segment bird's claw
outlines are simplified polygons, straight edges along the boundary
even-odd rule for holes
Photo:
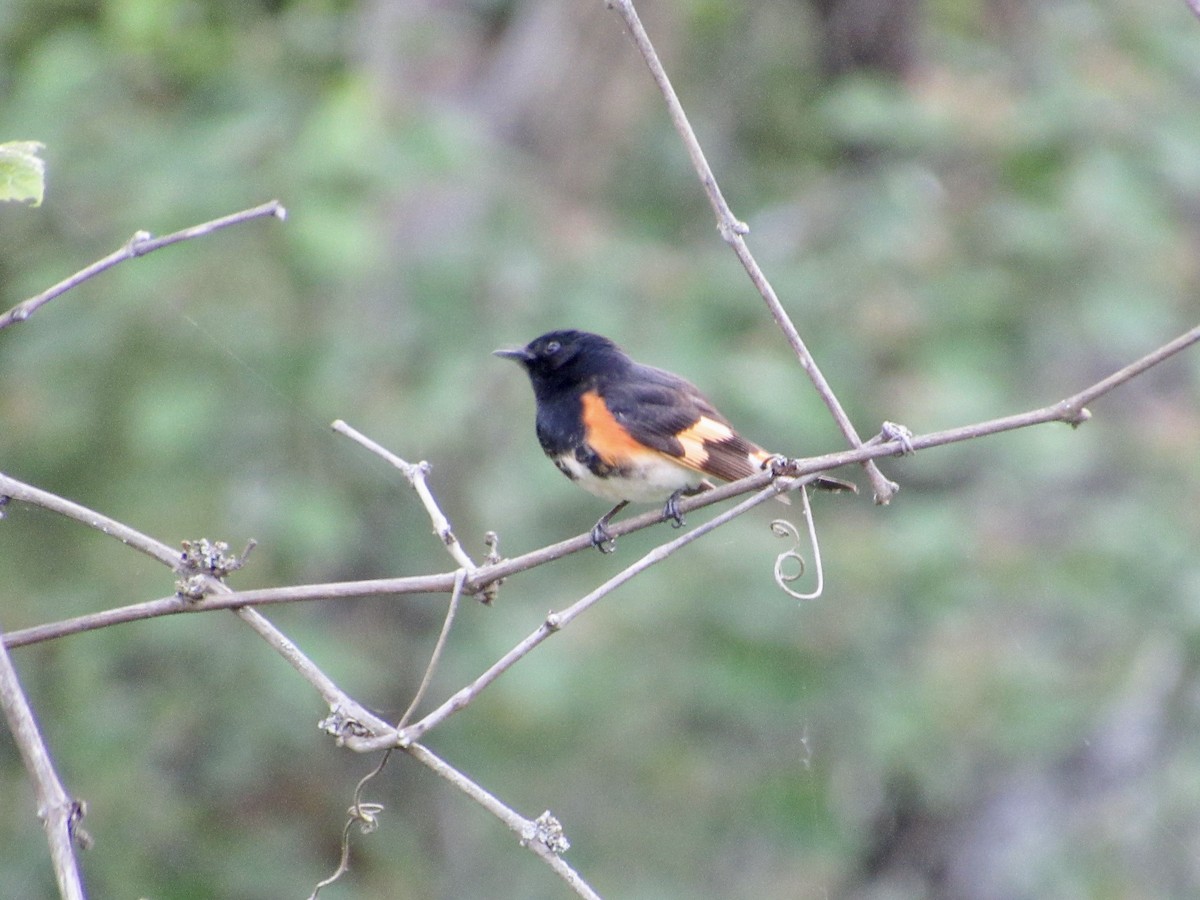
[[[609,554],[615,551],[615,539],[608,530],[604,521],[599,521],[593,528],[591,532],[591,539],[592,545],[598,549],[601,553]]]
[[[668,499],[664,507],[663,514],[665,518],[671,520],[673,529],[682,527],[685,523],[683,516],[678,507],[678,502],[682,493],[681,491],[675,491]]]

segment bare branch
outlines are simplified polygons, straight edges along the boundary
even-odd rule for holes
[[[29,503],[75,520],[100,531],[176,570],[181,564],[180,552],[113,519],[73,502],[0,473],[0,496]]]
[[[23,646],[104,627],[161,616],[282,603],[421,593],[445,593],[453,590],[457,571],[437,574],[237,591],[224,586],[208,595],[194,600],[175,595],[23,629],[2,635],[6,647]],[[141,549],[152,548],[150,555],[169,565],[170,557],[158,555],[162,552],[172,553],[176,563],[180,555],[160,543],[105,516],[0,473],[0,497],[9,496],[51,510],[98,529]],[[514,558],[479,567],[464,579],[464,593],[476,594],[504,578],[593,547],[589,534],[583,534]],[[681,499],[680,510],[685,513],[765,486],[773,477],[766,471],[741,481],[721,486],[698,497]],[[650,511],[609,526],[614,536],[624,535],[663,521],[662,511]]]
[[[64,898],[84,898],[69,841],[69,827],[76,809],[57,780],[11,666],[6,650],[0,645],[0,698],[38,790],[41,813],[47,829]],[[397,732],[346,694],[288,638],[257,611],[240,605],[233,611],[287,661],[322,696],[333,712],[323,724],[345,744],[382,735],[394,747],[399,741]],[[406,745],[405,750],[480,803],[522,837],[522,842],[552,867],[581,897],[597,896],[545,841],[535,839],[543,833],[538,824],[519,816],[487,792],[419,745]],[[154,539],[82,507],[7,478],[0,485],[1,494],[32,502],[102,530],[175,568],[179,557]],[[424,681],[413,703],[414,709],[430,676],[452,622],[466,574],[465,568],[456,572],[451,607]],[[222,581],[210,579],[210,588],[219,593],[231,591]],[[75,889],[66,880],[74,871]],[[66,861],[59,861],[65,845]]]
[[[91,510],[0,474],[0,495],[14,498],[38,505],[93,527],[149,555],[175,571],[180,569],[181,555],[164,544],[125,525]],[[345,720],[351,720],[372,734],[391,730],[390,725],[366,711],[344,693],[326,676],[287,638],[258,613],[242,604],[227,604],[287,660]],[[194,601],[177,596],[157,603],[167,604],[170,611],[181,612],[194,603],[204,603],[203,599]],[[233,593],[231,589],[217,578],[205,578],[205,587],[217,595]]]
[[[0,703],[17,747],[33,785],[40,818],[47,836],[60,895],[65,900],[82,900],[85,896],[73,845],[76,838],[81,844],[87,840],[84,832],[77,830],[83,806],[72,801],[61,784],[7,651],[0,642]]]
[[[437,534],[458,566],[454,571],[411,577],[235,592],[221,580],[224,570],[191,570],[199,586],[196,599],[175,595],[0,636],[0,700],[34,784],[63,897],[84,896],[71,841],[82,806],[70,800],[58,778],[5,648],[151,616],[230,608],[313,686],[333,711],[323,725],[345,745],[360,752],[396,746],[494,814],[582,897],[598,896],[560,857],[566,846],[559,823],[548,812],[534,821],[520,815],[418,742],[428,732],[471,703],[497,679],[540,644],[620,586],[687,545],[783,491],[795,490],[812,474],[851,463],[865,466],[878,502],[887,503],[897,488],[876,468],[873,459],[1052,421],[1079,425],[1090,417],[1086,405],[1200,339],[1200,327],[1075,395],[1040,409],[917,437],[890,428],[864,444],[747,245],[748,226],[733,215],[631,0],[613,0],[653,75],[716,216],[718,230],[738,258],[852,449],[792,463],[786,470],[766,471],[679,504],[684,513],[754,491],[753,495],[696,528],[660,545],[557,614],[551,611],[539,627],[476,678],[415,724],[404,726],[422,702],[450,632],[462,595],[483,593],[504,578],[591,547],[590,535],[583,535],[507,560],[487,560],[478,567],[459,543],[428,486],[429,464],[405,462],[339,421],[333,427],[399,468],[417,493]],[[343,691],[290,640],[253,607],[260,604],[369,595],[450,592],[445,621],[418,690],[396,728],[369,712]],[[44,304],[123,261],[265,215],[285,218],[285,209],[275,201],[159,238],[139,231],[120,249],[0,316],[0,330],[28,318]],[[0,474],[0,504],[10,497],[47,508],[108,534],[179,572],[183,564],[179,552],[112,519]],[[611,527],[617,537],[662,521],[662,513],[653,510]],[[355,808],[362,819],[374,811],[358,801],[362,782],[355,793]],[[345,843],[338,874],[344,871],[349,845]],[[1200,0],[1185,0],[1199,17]]]
[[[257,611],[240,605],[233,611],[285,659],[324,699],[334,713],[325,720],[326,730],[335,733],[341,742],[354,746],[369,737],[382,736],[392,747],[400,743],[399,735],[391,726],[365,709],[342,690],[289,639]],[[70,854],[69,835],[65,826],[76,807],[71,804],[53,772],[8,659],[7,651],[0,645],[0,697],[22,750],[39,791],[39,801],[51,840],[61,881],[68,869],[59,869],[59,831]],[[522,838],[522,842],[552,867],[581,897],[597,896],[546,841],[539,839],[545,828],[520,816],[420,745],[404,742],[406,751],[495,814]],[[92,525],[174,567],[178,557],[158,542],[126,526],[112,527],[119,524],[76,504],[66,502],[8,478],[0,484],[0,490],[68,516]],[[421,688],[411,707],[417,706],[452,623],[466,574],[465,568],[456,572],[450,610]],[[224,583],[212,578],[210,587],[219,594],[231,591]],[[71,894],[69,885],[62,888],[64,897],[83,899],[81,887]],[[69,855],[70,871],[74,871],[74,856]],[[694,539],[696,532],[683,536]]]
[[[1084,411],[1085,404],[1089,403],[1161,362],[1200,341],[1200,325],[1175,339],[1062,402],[1070,410],[1077,411],[1081,416]],[[1069,418],[1062,419],[1073,424],[1079,424],[1088,417],[1084,416],[1077,420]],[[1200,5],[1200,0],[1192,0],[1195,4]]]
[[[413,465],[399,457],[339,419],[332,423],[333,430],[348,437],[382,458],[401,471],[410,484],[416,491],[431,519],[434,531],[454,559],[469,572],[476,570],[476,565],[466,553],[452,531],[449,521],[438,505],[427,484],[427,475],[431,469],[425,460]]]
[[[444,623],[419,686],[412,700],[395,727],[400,730],[405,726],[420,704],[427,691],[447,640],[458,609],[466,574],[466,570],[459,570],[456,576],[454,588],[451,595]]]
[[[860,447],[862,441],[764,273],[749,249],[744,237],[750,228],[734,216],[722,193],[684,110],[631,0],[610,0],[609,5],[617,10],[628,28],[631,37],[644,59],[665,100],[671,120],[684,144],[717,219],[718,231],[734,251],[768,308],[840,429],[852,447]],[[884,477],[875,464],[869,460],[864,463],[877,503],[886,504],[898,489],[897,485]]]
[[[445,762],[419,743],[412,743],[402,749],[411,756],[485,808],[499,819],[520,838],[522,845],[529,848],[552,868],[579,896],[595,900],[601,899],[583,880],[541,837],[543,831],[538,822],[521,816],[479,785]]]
[[[374,734],[393,733],[390,724],[371,713],[343,691],[288,638],[257,611],[249,608],[237,608],[233,611],[286,660],[324,699],[337,719],[340,737],[349,734]]]
[[[444,593],[452,589],[455,572],[440,574],[347,582],[337,582],[213,594],[194,600],[174,595],[14,631],[4,635],[5,645],[11,648],[45,641],[123,623],[183,613],[197,613],[236,607],[392,595]]]
[[[286,210],[276,199],[259,206],[196,225],[156,239],[147,231],[138,231],[119,249],[79,271],[43,292],[21,302],[0,316],[0,330],[27,319],[43,305],[101,273],[124,261],[142,256],[175,243],[207,235],[216,231],[254,219],[271,216],[282,220],[286,218]]]
[[[761,491],[741,503],[675,539],[654,549],[560,613],[551,612],[537,629],[502,657],[469,685],[465,687],[424,718],[400,731],[402,742],[417,740],[426,732],[471,703],[484,689],[546,639],[558,631],[618,587],[688,544],[776,495],[774,487]],[[366,741],[354,749],[367,749],[374,742]]]
[[[117,624],[165,615],[280,603],[419,593],[442,593],[454,590],[456,571],[428,575],[262,589],[238,592],[227,589],[195,601],[173,596],[19,630],[2,636],[6,647],[21,646]],[[875,437],[859,448],[790,461],[788,469],[797,479],[872,459],[959,442],[1058,420],[1076,426],[1091,417],[1084,404],[1092,402],[1145,371],[1200,341],[1200,325],[1179,337],[1085,389],[1050,406],[950,429],[900,439]],[[101,530],[168,564],[179,555],[164,545],[94,511],[0,474],[0,497],[7,496],[47,508]],[[464,592],[473,595],[502,579],[592,547],[590,534],[585,533],[513,558],[475,568],[465,579]],[[778,477],[765,471],[679,502],[683,514],[756,490],[776,480],[778,490],[795,490],[802,481]],[[652,510],[608,526],[615,538],[653,525],[664,520],[661,511]]]

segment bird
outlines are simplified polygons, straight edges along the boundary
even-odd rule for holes
[[[615,543],[606,526],[630,502],[664,502],[663,515],[679,528],[685,523],[678,507],[679,499],[714,488],[708,476],[731,482],[759,472],[778,457],[743,437],[691,382],[669,371],[638,363],[609,338],[582,330],[555,330],[539,336],[522,347],[497,349],[493,354],[520,363],[530,379],[536,400],[536,433],[542,449],[560,471],[586,491],[617,504],[597,521],[591,532],[592,543],[604,553],[612,552]],[[814,484],[825,489],[858,491],[853,483],[822,475]]]

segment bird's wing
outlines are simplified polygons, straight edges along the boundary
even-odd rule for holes
[[[695,471],[728,481],[737,480],[759,471],[770,454],[739,435],[732,426],[691,383],[676,375],[653,367],[638,365],[634,375],[598,385],[597,392],[615,421],[636,441]]]

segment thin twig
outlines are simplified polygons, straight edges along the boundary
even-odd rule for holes
[[[63,896],[72,900],[84,898],[70,846],[70,825],[77,807],[71,803],[53,771],[5,650],[0,645],[0,698],[38,791],[40,813],[46,825]],[[387,723],[370,713],[343,691],[289,639],[256,610],[240,606],[233,611],[283,657],[320,694],[335,713],[341,740],[386,735],[393,746],[399,742],[395,731]],[[554,869],[581,897],[597,897],[586,884],[546,843],[530,839],[539,833],[535,823],[520,816],[423,747],[409,745],[406,751],[465,792],[523,837],[523,842]],[[50,501],[46,507],[94,526],[174,567],[178,555],[164,552],[169,548],[127,526],[111,527],[112,521],[76,504]],[[425,676],[429,678],[453,619],[466,573],[461,568],[455,576],[455,588],[443,632]],[[24,491],[25,485],[4,483],[0,488],[31,502],[43,502],[49,499],[43,491]],[[222,582],[213,580],[210,587],[217,591],[230,591]],[[75,890],[65,879],[75,872]],[[419,701],[422,691],[418,691],[412,709]]]
[[[442,628],[419,686],[407,708],[395,726],[397,730],[403,729],[424,698],[446,643],[459,606],[466,574],[465,569],[460,569],[456,574],[455,582]]]
[[[346,734],[394,734],[390,724],[368,711],[342,690],[285,635],[256,610],[242,607],[234,610],[235,614],[256,632],[292,666],[294,670],[318,692],[338,718],[339,725]]]
[[[267,203],[187,228],[156,239],[147,231],[138,231],[119,249],[79,271],[43,292],[21,302],[0,316],[0,330],[27,319],[43,305],[101,273],[124,261],[142,256],[175,243],[207,235],[222,229],[256,219],[270,216],[282,220],[286,218],[286,210],[276,199]]]
[[[338,864],[333,873],[316,883],[313,890],[309,896],[308,900],[317,900],[322,889],[338,881],[349,869],[350,841],[350,833],[356,819],[352,816],[347,818],[343,828],[341,843],[341,851]]]
[[[74,849],[75,836],[83,843],[86,835],[77,827],[83,806],[72,801],[60,781],[8,653],[0,643],[0,706],[3,710],[11,733],[33,785],[39,818],[46,833],[60,895],[65,900],[83,900],[85,895]]]
[[[4,636],[5,645],[11,648],[45,641],[119,624],[169,615],[206,612],[243,606],[260,606],[282,603],[305,602],[396,595],[444,593],[453,588],[454,572],[433,575],[314,584],[212,594],[197,600],[182,597],[178,594],[13,631]]]
[[[222,584],[221,590],[194,600],[175,595],[21,629],[2,635],[8,648],[28,645],[119,624],[170,615],[273,604],[394,595],[446,593],[453,590],[457,571],[435,574],[235,591]],[[162,544],[107,517],[0,473],[0,497],[9,496],[53,511],[96,528],[146,552],[165,563],[180,556]],[[464,593],[476,594],[504,578],[593,547],[589,532],[507,560],[479,567],[464,579]],[[694,498],[682,498],[678,508],[685,513],[761,488],[772,480],[771,472],[763,472],[741,481],[719,487]],[[662,511],[652,511],[609,525],[615,538],[663,521]],[[888,450],[877,450],[876,455],[888,455]]]
[[[84,898],[70,846],[70,826],[78,807],[71,803],[54,773],[5,649],[0,645],[0,698],[38,791],[40,811],[48,833],[63,896],[72,900]],[[372,715],[344,692],[289,639],[256,610],[238,606],[233,612],[275,649],[325,700],[335,714],[325,721],[337,720],[326,729],[337,731],[340,741],[385,735],[393,746],[399,743],[396,732],[384,721]],[[532,839],[540,833],[535,823],[520,816],[423,747],[409,745],[405,750],[424,764],[454,784],[494,814],[523,838],[523,842],[557,872],[581,897],[597,896],[546,842]],[[179,556],[152,538],[76,504],[65,501],[7,478],[0,486],[3,496],[16,496],[95,527],[175,568]],[[443,632],[425,676],[429,678],[453,619],[467,570],[459,569],[455,577],[455,588]],[[224,583],[212,578],[208,587],[217,592],[229,592]],[[75,887],[67,879],[74,871]],[[412,709],[419,701],[422,691],[418,691]]]
[[[349,868],[350,830],[354,822],[360,822],[364,831],[374,829],[382,807],[377,804],[361,804],[362,788],[382,771],[395,747],[388,748],[379,764],[357,783],[348,819],[343,830],[339,864],[333,873],[317,884],[309,900],[316,900],[321,889],[339,880]],[[403,728],[420,704],[428,688],[446,642],[460,602],[466,569],[459,569],[443,626],[417,691],[397,724],[396,729]],[[418,750],[411,754],[429,766],[431,760],[437,760],[437,771],[469,795],[474,796],[468,786],[482,792],[491,801],[482,804],[497,814],[511,828],[518,822],[522,827],[521,833],[528,829],[529,823],[459,773],[418,745]],[[453,773],[453,778],[446,774]]]
[[[543,841],[536,838],[539,833],[538,823],[521,816],[479,785],[441,759],[420,743],[410,743],[404,751],[478,803],[499,819],[520,838],[522,845],[526,846],[550,866],[579,896],[593,900],[600,900],[599,895],[552,849]]]
[[[862,445],[862,441],[764,273],[749,249],[744,237],[749,231],[748,226],[734,216],[720,189],[717,181],[666,72],[631,0],[610,0],[609,5],[619,12],[665,100],[671,120],[684,144],[717,219],[718,231],[734,251],[832,416],[851,446],[856,448]],[[898,489],[897,485],[886,478],[872,461],[866,460],[863,465],[872,484],[876,502],[886,505]]]
[[[1067,411],[1082,411],[1087,403],[1091,402],[1161,362],[1200,341],[1200,326],[1198,326],[1117,371],[1093,385],[1062,401]],[[1065,415],[1063,420],[1076,424],[1083,420],[1076,421]],[[1200,0],[1192,0],[1199,5]]]
[[[37,505],[90,526],[156,559],[176,572],[180,568],[181,555],[164,544],[124,524],[77,504],[0,474],[0,495]],[[270,643],[307,680],[311,683],[333,708],[340,710],[343,717],[351,719],[373,733],[390,731],[390,725],[362,708],[344,693],[307,658],[295,645],[258,613],[241,603],[234,607],[234,612]],[[232,593],[232,589],[216,578],[207,578],[205,587],[218,595]],[[190,602],[203,603],[204,599],[192,601],[177,597],[168,599],[176,611],[182,611]]]
[[[772,488],[763,490],[710,520],[673,540],[655,548],[589,593],[559,613],[550,613],[539,627],[471,683],[462,689],[422,719],[401,731],[402,741],[418,740],[421,736],[456,712],[468,706],[484,689],[546,639],[567,625],[601,599],[637,575],[671,555],[683,547],[774,496],[777,492]],[[358,744],[354,749],[368,749],[373,742],[369,740]]]
[[[397,468],[413,487],[430,517],[434,532],[446,547],[453,558],[470,573],[478,568],[462,547],[453,532],[449,521],[438,505],[427,484],[427,476],[430,470],[429,464],[424,461],[413,464],[409,463],[339,419],[332,423],[333,430],[350,438]]]
[[[126,544],[175,570],[181,565],[181,552],[174,549],[116,520],[61,497],[0,473],[0,496],[28,503],[48,510],[82,523]]]

